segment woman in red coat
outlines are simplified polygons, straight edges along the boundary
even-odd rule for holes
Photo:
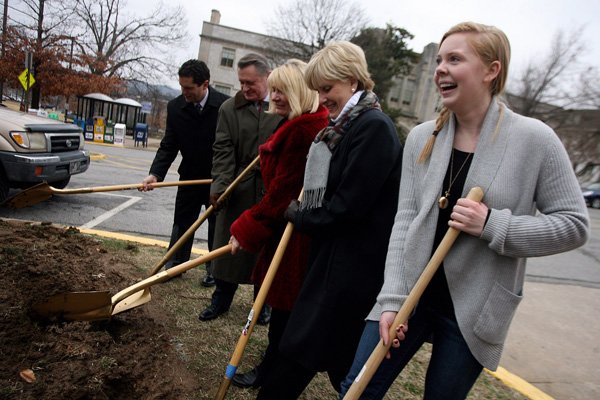
[[[253,280],[257,285],[262,283],[287,223],[283,215],[290,201],[298,197],[302,188],[306,160],[309,148],[318,132],[328,124],[328,110],[319,104],[318,93],[308,88],[303,76],[306,64],[298,60],[290,60],[283,65],[274,69],[268,79],[270,98],[269,112],[274,112],[284,118],[272,136],[259,149],[261,171],[265,188],[265,193],[261,201],[243,213],[231,226],[232,254],[240,249],[260,254],[253,272]],[[235,385],[245,387],[259,387],[261,382],[278,351],[279,342],[285,328],[291,310],[301,286],[307,266],[308,259],[309,239],[303,234],[294,232],[288,245],[265,302],[272,307],[268,337],[269,343],[263,360],[259,366],[244,374],[236,374],[232,380]]]

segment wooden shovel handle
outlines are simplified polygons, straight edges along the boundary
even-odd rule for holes
[[[212,251],[206,254],[205,255],[178,265],[160,273],[152,276],[124,289],[116,294],[110,299],[113,306],[125,298],[137,292],[145,289],[155,284],[160,283],[207,262],[215,259],[231,252],[231,244],[228,244]]]
[[[397,327],[407,321],[412,311],[416,306],[418,301],[440,265],[460,233],[457,229],[450,227],[406,299],[390,327],[389,334],[390,338],[395,337]],[[355,379],[350,388],[344,397],[344,400],[357,400],[365,389],[381,363],[391,346],[392,341],[391,338],[386,346],[381,339],[367,361]],[[468,199],[479,202],[483,197],[483,191],[478,187],[474,187],[469,192],[467,196]]]
[[[69,189],[57,189],[50,186],[53,194],[63,195],[70,194],[80,194],[100,192],[118,191],[123,190],[138,189],[144,187],[140,182],[135,184],[129,184],[106,186],[92,187]],[[161,182],[153,183],[151,187],[155,188],[177,186],[200,185],[212,184],[212,179],[204,179],[202,180],[190,180],[167,182]]]
[[[233,377],[238,367],[248,341],[252,333],[258,317],[261,311],[286,249],[292,235],[294,227],[293,223],[288,222],[279,243],[260,288],[248,317],[247,322],[242,331],[233,354],[228,365],[215,399],[220,400],[224,399]],[[302,190],[298,200],[302,200]]]
[[[153,268],[149,276],[155,275],[166,263],[180,248],[188,240],[193,236],[199,227],[214,211],[214,208],[211,204],[205,211],[176,242]],[[218,198],[217,203],[218,203],[226,199],[248,172],[254,168],[259,161],[259,157],[257,156],[236,178]]]

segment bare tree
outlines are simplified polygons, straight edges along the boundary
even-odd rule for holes
[[[578,86],[579,102],[582,107],[587,108],[600,109],[600,68],[589,66],[580,74]]]
[[[567,34],[559,30],[555,35],[548,53],[543,57],[530,62],[519,76],[516,85],[511,89],[507,99],[512,108],[521,114],[539,119],[554,128],[567,150],[576,169],[582,173],[594,166],[600,166],[600,129],[598,123],[600,119],[600,87],[599,83],[600,76],[597,68],[582,65],[581,60],[585,50],[582,33],[584,29],[580,27]]]
[[[269,33],[273,36],[284,39],[286,41],[274,41],[270,44],[275,53],[284,53],[307,61],[313,53],[322,48],[332,40],[349,40],[358,34],[366,25],[368,21],[364,10],[358,3],[341,0],[299,0],[280,5],[275,10],[275,16],[268,25]]]
[[[181,6],[167,7],[161,1],[148,15],[143,17],[128,15],[125,10],[126,0],[65,0],[63,4],[63,10],[71,12],[73,19],[80,23],[74,24],[73,31],[70,35],[77,38],[76,43],[80,57],[85,60],[90,72],[97,75],[116,76],[127,79],[141,79],[147,81],[159,78],[161,73],[167,73],[173,66],[170,61],[174,58],[170,56],[172,48],[181,46],[187,35],[185,28],[186,20]]]
[[[37,82],[31,89],[31,104],[33,108],[39,108],[42,90],[54,84],[48,81],[49,76],[45,73],[54,62],[53,68],[56,73],[56,64],[65,59],[65,54],[61,50],[64,44],[65,37],[61,34],[61,30],[68,18],[68,14],[57,12],[57,7],[48,7],[59,3],[55,0],[16,0],[11,7],[11,13],[8,18],[10,22],[13,33],[12,37],[21,43],[23,58],[26,50],[33,54],[33,69]]]
[[[582,94],[576,88],[577,78],[581,71],[580,59],[585,49],[582,33],[584,27],[580,27],[567,34],[560,30],[555,34],[551,44],[551,48],[545,56],[531,60],[517,78],[517,84],[509,91],[518,98],[516,104],[511,104],[519,113],[540,119],[556,127],[562,123],[556,112],[561,109],[577,107],[583,101]]]

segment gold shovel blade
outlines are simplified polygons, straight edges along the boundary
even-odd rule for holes
[[[4,206],[10,208],[22,208],[34,205],[44,201],[52,197],[53,193],[52,189],[45,181],[23,190],[20,192],[6,199],[2,204]]]
[[[129,296],[121,301],[117,302],[113,308],[111,315],[115,315],[133,308],[137,307],[150,301],[151,299],[151,293],[149,288],[146,288],[135,293]]]
[[[44,318],[54,319],[89,321],[103,319],[109,319],[112,311],[111,297],[109,291],[93,291],[89,292],[72,292],[60,293],[50,297],[44,301],[33,305],[32,307],[33,311]]]

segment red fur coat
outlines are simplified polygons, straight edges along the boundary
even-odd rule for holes
[[[305,114],[283,123],[267,141],[259,147],[261,173],[264,181],[265,193],[261,201],[243,213],[231,226],[231,234],[237,239],[244,250],[255,253],[260,252],[252,278],[253,282],[259,284],[263,281],[287,223],[283,217],[284,212],[292,199],[298,198],[303,185],[304,172],[308,150],[317,133],[328,124],[328,111],[321,105],[315,113]],[[303,234],[294,232],[288,245],[266,300],[268,304],[277,309],[291,310],[301,286],[307,266],[309,247],[309,238]]]

